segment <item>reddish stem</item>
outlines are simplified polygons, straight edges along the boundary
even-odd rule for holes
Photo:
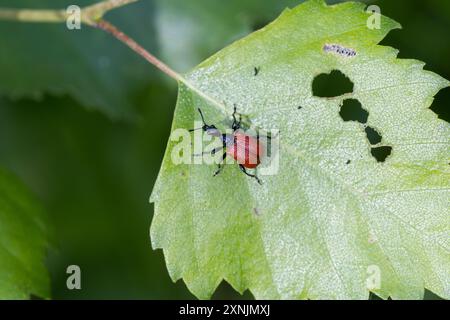
[[[178,81],[183,82],[182,76],[176,72],[145,49],[141,46],[139,44],[116,27],[108,22],[104,20],[99,20],[95,26],[111,34],[116,38],[125,44],[134,51],[141,56],[150,63],[159,69],[170,77]]]

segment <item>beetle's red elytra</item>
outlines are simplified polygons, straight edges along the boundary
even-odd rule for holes
[[[261,162],[261,158],[264,152],[264,149],[262,144],[257,137],[251,136],[244,133],[245,132],[236,131],[233,136],[234,136],[234,143],[226,149],[227,154],[234,158],[239,164],[241,164],[246,168],[255,169]]]
[[[234,106],[232,129],[234,131],[230,134],[223,134],[213,125],[206,124],[202,111],[198,108],[203,124],[201,128],[192,129],[189,131],[202,130],[212,136],[221,138],[222,142],[222,146],[205,153],[213,155],[220,151],[223,151],[222,162],[218,164],[218,168],[214,175],[215,176],[222,172],[224,161],[227,155],[235,159],[238,164],[241,171],[248,176],[254,178],[261,185],[261,180],[254,174],[248,172],[247,169],[256,169],[260,164],[265,151],[265,146],[259,139],[259,135],[255,136],[247,134],[241,129],[241,115],[239,118],[239,122],[236,118],[236,106]]]

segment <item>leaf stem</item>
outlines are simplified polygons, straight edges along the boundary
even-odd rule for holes
[[[169,76],[177,81],[181,82],[185,82],[184,78],[178,73],[172,69],[149,52],[140,45],[134,40],[125,34],[116,27],[107,21],[100,19],[95,26],[109,33],[129,47],[131,49],[141,56],[147,61]]]
[[[0,20],[10,20],[24,22],[31,22],[54,23],[58,23],[63,22],[67,19],[67,15],[65,10],[42,10],[20,9],[12,9],[0,8]]]
[[[0,8],[0,20],[7,20],[23,22],[57,23],[65,22],[70,15],[64,10],[52,10],[30,9],[20,9]],[[122,6],[136,2],[137,0],[106,0],[81,8],[81,22],[88,25],[93,26],[109,11]]]

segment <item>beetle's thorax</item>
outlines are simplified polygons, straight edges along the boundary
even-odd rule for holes
[[[228,147],[234,144],[235,142],[235,136],[232,134],[225,134],[222,136],[223,144]]]

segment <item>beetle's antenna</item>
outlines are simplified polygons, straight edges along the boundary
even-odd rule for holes
[[[206,125],[206,123],[202,112],[200,108],[198,108],[198,110],[201,116],[203,124]]]
[[[191,132],[198,130],[205,130],[206,126],[207,128],[208,126],[205,121],[203,114],[200,108],[198,108],[198,110],[202,119],[203,124],[204,126],[199,128],[191,129],[188,131]]]

